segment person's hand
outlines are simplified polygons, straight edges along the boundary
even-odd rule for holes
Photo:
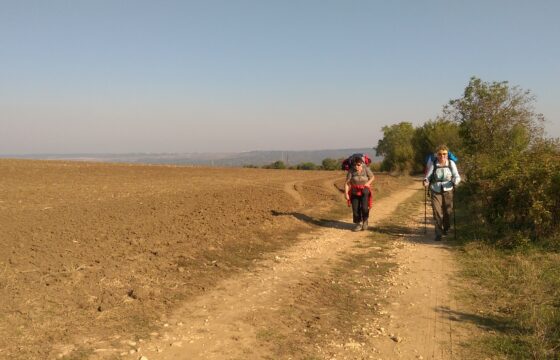
[[[428,180],[424,179],[423,182],[424,187],[427,187],[429,184]]]
[[[347,201],[351,199],[350,198],[346,192],[345,197],[345,198]]]

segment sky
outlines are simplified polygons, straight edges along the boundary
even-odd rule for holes
[[[386,1],[368,0],[200,0],[196,1],[94,0],[0,0],[0,154],[23,154],[235,152],[257,150],[305,150],[374,147],[382,136],[382,127],[406,121],[418,126],[438,115],[449,100],[459,98],[473,75],[487,82],[502,81],[529,91],[536,97],[535,110],[545,116],[548,137],[560,137],[560,21],[560,2],[556,0],[404,0]]]

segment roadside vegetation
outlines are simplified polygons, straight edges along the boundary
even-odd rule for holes
[[[473,76],[465,89],[462,97],[450,101],[437,118],[415,128],[411,123],[405,122],[383,127],[384,138],[380,140],[376,149],[378,155],[384,156],[381,170],[399,173],[418,173],[422,171],[426,156],[439,144],[446,144],[459,157],[458,166],[464,181],[457,190],[456,207],[457,214],[459,255],[463,276],[469,286],[464,289],[463,295],[473,309],[472,319],[481,327],[487,330],[487,336],[475,340],[471,347],[486,356],[513,359],[560,359],[560,140],[546,137],[543,128],[544,116],[534,111],[535,99],[530,92],[504,82],[486,82]]]
[[[485,336],[473,340],[468,346],[471,353],[481,352],[481,358],[534,359],[559,359],[560,333],[559,293],[560,285],[560,255],[556,252],[538,248],[507,250],[495,246],[486,241],[471,241],[463,245],[459,257],[461,265],[461,277],[466,280],[465,285],[458,294],[471,310],[471,317],[480,328],[486,330]]]

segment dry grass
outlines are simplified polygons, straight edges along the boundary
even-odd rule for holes
[[[465,245],[461,258],[463,276],[471,285],[463,289],[463,294],[479,317],[478,325],[487,330],[486,336],[470,345],[474,348],[481,349],[484,355],[512,359],[560,359],[560,254],[535,249],[515,252],[501,250],[479,242]]]
[[[464,284],[461,292],[465,301],[472,308],[473,318],[478,326],[486,331],[486,335],[468,345],[482,357],[513,359],[560,359],[560,254],[554,250],[536,247],[528,242],[515,250],[504,249],[502,245],[519,244],[519,239],[505,237],[493,240],[490,229],[481,224],[478,215],[469,209],[469,199],[465,199],[460,196],[457,211],[457,223],[459,227],[461,253],[459,257]]]

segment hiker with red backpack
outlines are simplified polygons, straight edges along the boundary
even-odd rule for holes
[[[345,187],[345,197],[348,203],[352,206],[353,216],[353,223],[356,225],[353,231],[367,230],[368,226],[369,211],[372,204],[372,197],[371,184],[374,179],[374,175],[365,162],[363,156],[356,155],[352,157],[349,162],[349,166],[346,178]]]
[[[453,208],[454,188],[460,183],[461,179],[454,161],[448,158],[449,154],[448,148],[444,144],[437,147],[436,155],[436,159],[428,164],[427,170],[423,182],[425,187],[429,187],[434,219],[435,219],[435,240],[440,241],[445,234],[446,236],[450,226],[450,219],[453,212]]]

